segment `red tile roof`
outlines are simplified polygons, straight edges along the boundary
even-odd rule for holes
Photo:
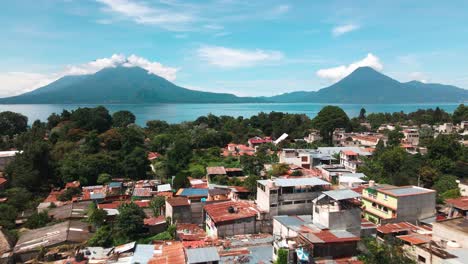
[[[350,150],[344,150],[346,151],[342,151],[345,155],[350,156],[355,156],[359,155],[355,152]]]
[[[446,198],[445,203],[459,209],[464,210],[468,210],[468,197],[466,196],[462,196],[462,197],[451,199],[447,199]]]
[[[160,155],[162,154],[160,154],[156,152],[149,152],[147,157],[149,161],[150,160],[154,160],[162,156]]]
[[[258,212],[254,205],[250,204],[246,202],[240,202],[228,201],[224,202],[209,204],[204,207],[204,209],[206,212],[215,223],[217,223],[229,221],[246,218],[255,217]],[[227,210],[231,207],[235,208],[235,213],[231,213]]]
[[[206,170],[208,175],[225,175],[226,173],[226,171],[224,167],[220,166],[216,167],[207,167]]]
[[[252,144],[259,144],[268,143],[272,142],[272,141],[271,137],[266,137],[262,138],[258,137],[253,137],[255,138],[251,138],[247,141]]]
[[[7,183],[7,179],[2,177],[0,177],[0,185],[2,185]]]
[[[80,182],[78,181],[72,181],[74,182],[70,182],[66,183],[65,188],[79,188],[80,186]]]
[[[204,240],[207,236],[205,231],[200,227],[196,224],[187,224],[181,223],[183,224],[177,224],[177,235],[180,240],[187,241],[193,241]]]
[[[153,190],[150,188],[134,188],[133,192],[133,196],[142,197],[148,197],[152,196],[151,191]]]

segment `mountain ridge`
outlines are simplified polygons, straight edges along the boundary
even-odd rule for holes
[[[47,85],[26,93],[16,96],[4,98],[0,98],[0,104],[57,104],[80,103],[98,104],[115,103],[260,103],[301,103],[305,102],[318,103],[364,103],[368,104],[401,103],[422,103],[463,102],[468,101],[468,91],[455,86],[433,83],[423,83],[418,81],[400,82],[369,67],[360,67],[339,81],[329,86],[316,91],[298,91],[267,97],[240,97],[227,93],[217,93],[191,90],[177,85],[159,76],[149,73],[140,67],[120,67],[102,69],[94,74],[74,76],[65,76]]]

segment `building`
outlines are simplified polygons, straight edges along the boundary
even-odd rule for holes
[[[186,259],[186,263],[189,264],[215,264],[219,263],[220,259],[217,248],[215,247],[205,247],[203,248],[199,248],[187,249],[185,250],[187,258]]]
[[[226,157],[231,156],[239,156],[248,155],[250,156],[255,154],[255,149],[243,144],[239,144],[229,143],[226,148],[223,149],[223,151],[222,155]]]
[[[270,138],[272,137],[266,137],[262,138],[257,136],[249,139],[248,140],[248,144],[250,148],[255,148],[263,144],[270,143],[271,143],[274,141]]]
[[[0,263],[13,263],[12,261],[12,257],[13,255],[11,251],[12,251],[13,247],[11,238],[6,234],[2,228],[1,226],[0,229]]]
[[[166,218],[170,217],[173,223],[177,222],[178,223],[192,223],[192,212],[190,206],[190,202],[188,198],[186,197],[171,197],[166,199],[165,208],[165,214]]]
[[[449,134],[453,133],[456,129],[452,123],[444,123],[435,128],[436,132],[440,134]]]
[[[285,179],[261,180],[257,181],[257,192],[256,203],[262,211],[268,212],[270,216],[283,215],[306,215],[312,213],[312,200],[318,197],[330,184],[327,182],[318,178],[292,178],[290,179]]]
[[[187,197],[190,202],[191,218],[190,224],[191,223],[195,223],[202,224],[203,222],[203,205],[204,205],[203,201],[205,201],[208,197],[209,196],[208,189],[198,188],[182,188],[177,191],[176,195],[179,196],[183,197]]]
[[[348,189],[342,189],[340,190],[336,190],[326,191],[313,201],[313,223],[317,225],[322,226],[330,230],[345,230],[359,237],[361,233],[361,216],[360,201],[357,199],[361,197],[360,194]]]
[[[462,196],[468,196],[468,181],[466,180],[457,180],[458,186],[458,187],[460,190],[461,197]]]
[[[372,155],[372,152],[366,149],[358,148],[354,148],[356,149],[344,149],[340,151],[340,164],[344,166],[347,169],[353,172],[353,173],[357,171],[358,167],[362,164],[362,157],[368,157]]]
[[[253,234],[257,233],[261,230],[257,225],[257,218],[259,218],[260,212],[253,204],[246,202],[241,202],[228,201],[224,202],[221,202],[204,205],[206,231],[207,235],[214,238],[246,234]]]
[[[468,219],[462,217],[449,219],[444,220],[433,223],[433,240],[442,244],[443,246],[448,244],[454,247],[465,248],[463,249],[468,250]]]
[[[448,217],[451,218],[463,217],[468,218],[468,197],[464,196],[460,196],[462,197],[451,199],[444,200],[446,204],[449,208]]]
[[[343,175],[352,174],[353,172],[344,166],[340,164],[335,164],[333,165],[325,165],[317,166],[317,167],[321,172],[322,178],[329,182],[338,183],[339,179],[339,176]]]
[[[414,146],[418,146],[419,144],[419,133],[418,129],[408,128],[402,131],[404,138],[403,139],[404,143],[410,144]]]
[[[435,216],[436,196],[436,192],[433,190],[415,186],[406,186],[398,187],[386,185],[378,186],[371,181],[368,187],[363,190],[362,199],[364,214],[365,218],[373,222],[382,224],[396,222],[403,222],[405,221],[413,223],[423,219],[429,218]]]
[[[315,131],[311,131],[305,138],[304,136],[304,140],[308,143],[312,143],[317,141],[321,141],[323,139],[320,134],[319,131],[313,130]]]
[[[279,162],[282,163],[294,165],[307,169],[310,169],[316,166],[324,164],[331,164],[334,159],[331,155],[323,154],[316,150],[312,149],[283,149],[279,154]]]
[[[22,151],[14,150],[10,151],[0,151],[0,171],[4,171],[4,170],[9,163],[14,159],[16,155],[22,153]]]
[[[25,262],[36,257],[42,247],[47,249],[62,245],[71,245],[80,244],[87,241],[92,236],[89,232],[88,223],[77,220],[70,220],[57,224],[37,229],[27,231],[20,236],[14,248],[15,259],[19,262]]]
[[[71,203],[58,207],[48,209],[47,213],[48,213],[49,217],[55,220],[81,219],[82,219],[86,217],[86,212],[91,204],[93,202],[91,201],[81,201],[79,202],[75,202]]]

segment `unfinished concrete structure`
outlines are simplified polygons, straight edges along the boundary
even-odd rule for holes
[[[283,215],[307,215],[312,213],[312,200],[318,197],[330,184],[327,182],[318,178],[293,178],[291,179],[284,179],[262,180],[257,181],[257,194],[256,203],[262,211],[268,212],[270,216]]]

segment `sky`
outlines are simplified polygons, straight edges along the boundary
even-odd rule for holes
[[[186,88],[205,91],[232,93],[241,96],[268,96],[294,91],[314,91],[334,83],[361,66],[369,66],[400,81],[415,80],[448,84],[468,89],[468,15],[468,1],[439,1],[435,0],[417,1],[322,1],[302,0],[290,1],[182,0],[34,0],[17,0],[0,2],[2,32],[0,36],[0,97],[17,95],[45,85],[65,75],[91,74],[107,67],[138,66]]]

